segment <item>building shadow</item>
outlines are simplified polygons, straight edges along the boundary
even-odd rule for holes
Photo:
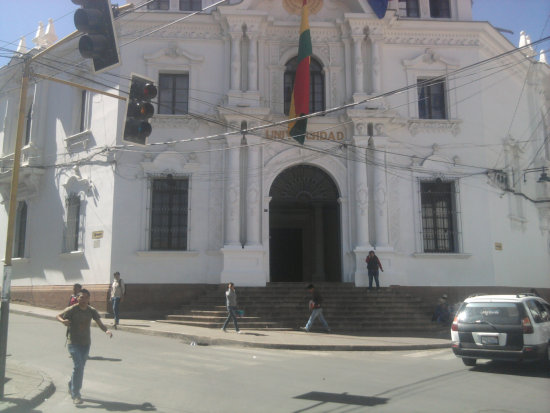
[[[368,406],[370,407],[385,404],[390,400],[387,398],[355,395],[351,395],[346,393],[338,393],[316,392],[315,391],[293,397],[296,399],[309,400],[319,402],[315,405],[304,409],[297,410],[293,413],[300,413],[322,405],[326,403],[333,403],[357,406]]]

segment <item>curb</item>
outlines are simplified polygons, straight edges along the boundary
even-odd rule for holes
[[[19,412],[29,410],[37,406],[49,397],[55,392],[55,386],[51,377],[42,371],[30,368],[13,360],[9,360],[7,367],[7,372],[6,376],[13,380],[13,384],[16,388],[14,394],[23,396],[18,398],[12,397],[4,397],[0,403],[0,412]],[[28,379],[30,378],[35,381],[39,382],[38,386],[28,386]],[[21,387],[28,389],[28,391],[21,391]]]
[[[145,328],[119,325],[117,330],[152,336],[157,336],[178,339],[189,345],[208,346],[229,346],[251,348],[278,349],[282,350],[323,351],[407,351],[450,348],[450,340],[443,343],[407,344],[384,345],[378,344],[303,344],[277,343],[261,343],[249,341],[235,340],[223,338],[216,338],[200,335],[169,331],[150,330]],[[10,312],[18,314],[47,319],[51,319],[51,316],[45,315],[38,312],[20,310],[11,308]]]

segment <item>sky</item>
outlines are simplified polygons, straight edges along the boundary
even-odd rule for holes
[[[40,20],[46,27],[49,17],[53,19],[57,36],[60,39],[75,30],[73,19],[74,11],[79,7],[68,0],[0,0],[0,55],[0,66],[4,65],[9,61],[5,58],[12,55],[3,49],[15,50],[21,36],[25,36],[28,49],[33,46],[32,39],[34,37]],[[503,31],[503,35],[514,45],[518,46],[520,31],[524,30],[530,37],[532,42],[544,37],[550,36],[550,0],[473,0],[473,20],[488,21],[495,27],[513,31],[513,35]],[[534,47],[538,50],[550,50],[550,40]],[[134,4],[140,4],[143,0],[134,0]],[[120,0],[119,5],[126,4],[125,0]],[[547,55],[547,61],[550,61],[550,51]],[[113,4],[117,0],[112,0]]]

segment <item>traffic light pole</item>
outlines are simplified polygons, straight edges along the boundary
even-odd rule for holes
[[[23,77],[22,77],[18,120],[15,149],[14,154],[9,206],[8,221],[4,265],[0,312],[0,398],[4,399],[4,389],[8,330],[9,310],[11,287],[12,261],[15,220],[16,216],[18,186],[21,154],[28,88],[30,67],[31,58],[26,58],[24,62]]]

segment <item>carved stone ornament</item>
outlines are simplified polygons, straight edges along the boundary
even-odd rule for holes
[[[422,119],[417,120],[408,120],[408,128],[411,135],[415,136],[420,133],[439,133],[450,132],[453,136],[457,136],[460,132],[460,125],[461,121],[457,120],[444,120]]]
[[[288,168],[284,171],[276,178],[271,187],[270,192],[273,201],[309,202],[316,201],[335,201],[339,196],[338,190],[333,180],[323,171],[319,168],[307,165],[299,165]]]
[[[286,11],[291,14],[301,14],[302,4],[302,0],[283,0],[283,5]],[[323,5],[323,0],[309,0],[308,3],[309,14],[315,14],[319,12]]]

